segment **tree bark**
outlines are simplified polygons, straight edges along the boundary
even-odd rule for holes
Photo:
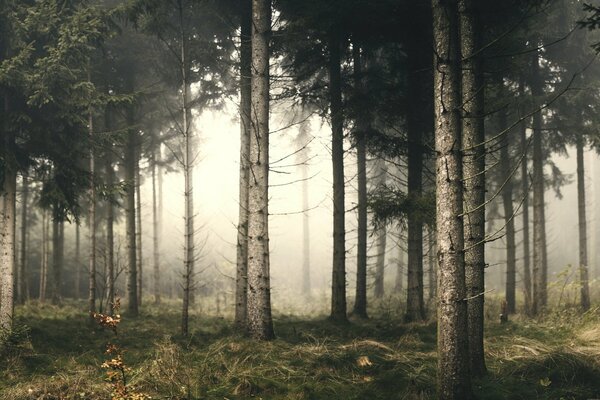
[[[136,155],[137,155],[135,165],[135,184],[136,192],[135,190],[136,206],[136,251],[137,287],[137,297],[138,307],[142,307],[143,283],[143,267],[142,234],[142,214],[141,191],[141,182],[140,165],[142,148],[141,150],[141,139],[138,134],[137,140],[138,139]]]
[[[42,212],[42,252],[40,266],[39,297],[39,301],[43,303],[46,299],[47,281],[49,249],[48,243],[49,219],[47,210],[43,209]]]
[[[184,177],[184,257],[183,261],[184,267],[183,298],[182,321],[182,334],[186,336],[189,332],[189,304],[193,302],[194,280],[195,253],[194,240],[194,213],[193,190],[193,132],[191,128],[191,113],[189,96],[190,86],[188,79],[189,65],[187,49],[187,38],[183,21],[184,12],[181,1],[179,1],[180,35],[181,56],[180,61],[182,84],[182,123],[184,143],[184,157],[183,161]]]
[[[484,81],[481,57],[478,53],[481,47],[480,38],[481,38],[480,25],[473,0],[459,0],[460,16],[462,73],[462,101],[464,113],[462,121],[463,160],[464,204],[465,280],[468,302],[467,300],[469,351],[469,359],[471,375],[479,377],[486,373],[484,350],[484,279],[485,257],[484,247],[485,231],[485,186],[484,105]]]
[[[423,50],[418,43],[412,43],[408,48],[411,79],[408,83],[409,98],[408,102],[409,112],[407,116],[407,141],[408,148],[407,161],[408,167],[407,186],[408,198],[413,202],[418,202],[422,194],[423,148],[422,141],[427,127],[422,119],[424,111],[428,109],[424,106],[422,84],[418,78],[418,72],[424,68],[424,64],[429,62],[421,60],[423,56]],[[425,313],[423,289],[423,222],[418,213],[410,212],[407,218],[407,300],[405,322],[425,320]]]
[[[16,239],[15,225],[16,209],[16,168],[7,162],[3,165],[4,173],[0,194],[0,333],[3,335],[9,333],[12,328],[14,309],[14,282]],[[12,160],[12,156],[11,152],[14,147],[14,135],[6,130],[3,134],[3,148],[5,160]],[[5,97],[4,112],[8,112],[8,100],[6,95]]]
[[[126,186],[125,184],[125,213],[127,264],[127,311],[134,318],[138,315],[137,288],[137,257],[136,244],[135,181],[137,132],[135,126],[135,113],[134,106],[130,105],[126,111],[127,133],[124,165]],[[134,90],[133,75],[129,79],[129,90],[132,94]]]
[[[93,321],[93,315],[96,311],[96,269],[97,265],[96,252],[96,202],[95,169],[95,154],[93,142],[94,131],[93,122],[93,117],[90,109],[88,116],[88,132],[91,145],[90,146],[90,158],[89,162],[90,176],[90,190],[89,213],[89,230],[88,234],[89,240],[89,260],[88,310],[90,318],[90,321]]]
[[[437,155],[436,164],[436,211],[438,275],[438,359],[437,378],[439,399],[468,399],[472,397],[469,367],[466,294],[465,281],[463,222],[462,216],[463,208],[462,160],[460,109],[461,101],[460,91],[459,36],[458,6],[457,1],[433,0],[434,71],[435,146]]]
[[[109,196],[106,206],[107,210],[106,219],[106,241],[107,253],[106,257],[107,269],[107,297],[108,309],[111,316],[114,312],[115,290],[115,277],[114,240],[114,200],[112,196]],[[112,155],[108,154],[106,158],[106,163],[107,185],[111,191],[113,187],[115,179],[114,175],[114,171],[112,163]]]
[[[329,90],[332,133],[333,194],[333,254],[331,319],[336,321],[347,322],[345,255],[345,203],[344,199],[345,191],[343,149],[343,116],[341,92],[341,43],[339,35],[336,29],[332,27],[329,37]]]
[[[533,231],[533,240],[534,244],[533,255],[533,294],[532,311],[533,315],[537,315],[544,311],[546,304],[547,295],[546,248],[544,186],[544,173],[543,169],[544,161],[542,142],[542,116],[540,110],[533,115]],[[540,72],[539,59],[536,51],[532,57],[532,78],[531,85],[532,95],[539,99],[543,94],[543,83],[540,76]]]
[[[20,258],[18,278],[18,300],[20,304],[24,304],[29,298],[28,267],[27,269],[28,260],[27,256],[28,252],[28,246],[27,235],[29,226],[28,225],[28,212],[29,190],[29,179],[27,173],[23,173],[22,178],[21,216],[21,225],[20,240],[21,244],[20,249]]]
[[[383,298],[384,292],[385,255],[386,251],[387,230],[385,225],[383,225],[377,229],[377,251],[375,269],[374,292],[374,296],[377,300]],[[377,176],[378,186],[382,186],[386,184],[387,170],[384,160],[377,160]]]
[[[357,251],[357,260],[356,293],[353,314],[364,319],[368,317],[367,308],[367,188],[366,165],[366,133],[368,122],[363,115],[359,115],[356,120],[357,128],[356,146],[357,156],[358,204],[357,203],[358,215],[358,223],[357,232],[358,236]],[[361,97],[364,96],[364,86],[362,78],[362,63],[359,45],[355,43],[353,50],[354,80],[355,87],[357,92]]]
[[[309,142],[310,124],[310,120],[304,120],[300,125],[299,137],[301,138],[301,144],[304,148],[299,157],[304,157],[304,159],[299,161],[301,165],[302,193],[302,211],[303,209],[302,224],[303,246],[302,253],[302,292],[304,296],[310,296],[311,292],[310,254],[310,229],[309,202],[309,174],[307,161],[309,157],[309,151],[308,147]]]
[[[523,197],[522,212],[523,248],[523,284],[525,303],[525,314],[530,316],[532,305],[530,252],[529,209],[529,186],[528,163],[528,147],[526,135],[526,125],[524,121],[519,125],[520,137],[520,142],[521,152],[523,159],[521,166],[521,193]],[[521,98],[525,95],[524,82],[522,78],[519,83],[519,94]]]
[[[584,164],[584,142],[583,137],[579,134],[576,138],[577,177],[578,203],[579,239],[579,258],[581,306],[584,311],[588,310],[590,306],[589,279],[588,272],[587,234],[586,205],[585,183]]]
[[[252,5],[251,0],[244,0],[242,5],[241,26],[240,63],[240,145],[239,210],[237,240],[236,271],[236,299],[234,325],[245,330],[247,322],[247,301],[248,279],[247,275],[248,265],[248,203],[249,169],[250,135],[251,124],[250,119],[251,107],[252,44],[251,40],[252,30]]]
[[[270,291],[270,266],[268,216],[268,178],[269,156],[269,43],[271,31],[271,0],[252,0],[252,64],[251,87],[251,125],[249,169],[250,167],[248,214],[248,277],[247,320],[249,333],[254,339],[267,340],[274,338],[271,310]]]
[[[397,293],[401,293],[404,289],[404,272],[405,268],[404,259],[404,252],[400,243],[401,237],[399,234],[398,239],[398,243],[397,268],[394,291]]]
[[[160,255],[159,246],[160,234],[157,185],[157,163],[161,162],[160,143],[154,143],[152,147],[151,171],[152,187],[152,215],[153,237],[153,284],[154,300],[155,304],[161,304],[160,281]]]
[[[60,305],[62,292],[62,279],[63,257],[63,249],[61,237],[61,221],[59,221],[59,213],[58,206],[56,203],[53,207],[52,230],[52,269],[51,292],[51,300],[53,305]]]
[[[515,313],[516,307],[516,256],[515,230],[514,215],[512,173],[509,132],[505,132],[500,142],[500,167],[503,173],[501,193],[504,212],[506,247],[506,275],[505,288],[506,314],[511,314]],[[498,112],[498,127],[501,132],[508,128],[506,110],[503,109]],[[503,81],[498,82],[500,93],[503,93]]]
[[[79,221],[76,221],[75,232],[75,298],[80,300],[81,296],[81,269],[82,271],[81,264],[81,240],[80,225]]]

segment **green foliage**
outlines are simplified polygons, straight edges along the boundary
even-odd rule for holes
[[[399,189],[389,185],[383,185],[377,187],[368,194],[368,207],[374,214],[374,225],[386,224],[394,222],[405,224],[408,215],[413,215],[426,224],[432,226],[435,222],[435,194],[432,192],[425,193],[421,196],[409,196]]]

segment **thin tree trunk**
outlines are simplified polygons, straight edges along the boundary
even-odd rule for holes
[[[384,292],[385,255],[386,249],[387,230],[385,225],[383,225],[377,229],[377,252],[375,268],[374,292],[374,296],[377,300],[383,298]],[[384,160],[377,160],[377,185],[382,186],[386,184],[387,170]]]
[[[248,279],[247,275],[248,265],[248,197],[249,175],[250,132],[251,96],[252,52],[251,36],[252,32],[252,5],[251,0],[244,0],[242,7],[241,26],[240,71],[240,147],[239,196],[239,210],[237,240],[236,269],[236,300],[234,325],[244,330],[247,325],[247,301]]]
[[[543,166],[544,164],[542,142],[542,116],[540,110],[533,115],[533,230],[533,292],[532,313],[536,315],[540,314],[544,309],[546,305],[546,294],[547,280],[545,270],[546,247],[545,238],[545,230],[544,175]],[[543,88],[539,70],[539,61],[537,53],[533,53],[532,60],[532,80],[531,85],[532,95],[539,99],[543,94]]]
[[[423,68],[421,59],[423,50],[418,43],[413,43],[408,47],[411,78],[408,84],[410,113],[407,117],[407,141],[408,149],[407,162],[408,166],[407,187],[408,197],[413,201],[418,201],[422,195],[423,147],[422,142],[425,131],[425,125],[420,119],[424,113],[423,101],[422,84],[418,77],[418,71]],[[407,300],[405,321],[422,321],[425,317],[425,313],[423,289],[423,222],[417,213],[409,213],[407,220]]]
[[[343,122],[341,90],[341,44],[339,34],[336,29],[332,28],[330,33],[329,44],[330,57],[329,62],[329,90],[332,133],[333,194],[333,254],[331,319],[342,322],[347,321],[346,292],[345,249],[345,191],[343,149]]]
[[[81,296],[81,238],[80,225],[77,221],[75,228],[75,298],[80,300]]]
[[[182,334],[186,336],[189,332],[189,304],[193,302],[195,253],[194,244],[194,218],[193,195],[193,161],[192,148],[193,144],[192,139],[193,132],[190,127],[191,119],[191,111],[189,107],[189,91],[187,50],[186,46],[187,40],[184,25],[183,17],[184,13],[181,1],[179,1],[179,7],[181,51],[182,102],[182,122],[184,141],[184,209],[184,272],[183,295],[182,326]]]
[[[523,246],[523,280],[525,303],[525,314],[530,316],[532,307],[531,278],[530,253],[529,208],[529,186],[528,163],[528,147],[526,135],[526,125],[524,121],[519,125],[520,135],[520,144],[523,160],[521,166],[521,193],[523,197],[522,212]],[[519,84],[519,93],[520,97],[524,97],[524,83],[522,78]]]
[[[140,173],[141,147],[140,138],[138,134],[138,144],[136,164],[135,166],[136,172],[135,182],[136,190],[136,234],[136,252],[137,250],[136,258],[137,280],[137,297],[138,307],[142,306],[143,284],[143,265],[142,258],[143,254],[142,249],[142,216],[141,193],[141,178]]]
[[[21,244],[20,251],[20,258],[18,278],[18,300],[20,304],[24,304],[29,298],[28,271],[27,266],[28,260],[27,256],[28,250],[27,236],[28,228],[28,213],[29,187],[28,174],[23,172],[22,179],[21,215],[21,225],[20,240]]]
[[[433,0],[434,74],[435,146],[437,155],[436,166],[436,211],[438,275],[438,366],[437,370],[438,398],[451,400],[468,399],[472,397],[469,369],[468,340],[464,256],[463,221],[461,217],[463,210],[462,158],[460,109],[461,101],[460,91],[459,36],[458,6],[457,1]]]
[[[485,257],[484,249],[485,229],[485,167],[484,124],[484,82],[481,57],[477,53],[481,47],[480,40],[481,36],[480,25],[473,0],[459,0],[460,17],[462,72],[462,100],[464,115],[462,122],[462,136],[464,151],[463,165],[464,201],[465,282],[467,294],[469,353],[471,375],[480,377],[486,373],[483,338],[484,334],[484,279]]]
[[[161,162],[160,147],[160,142],[158,145],[154,143],[152,152],[151,167],[152,191],[152,215],[153,237],[153,288],[155,304],[161,304],[160,281],[160,255],[159,246],[160,234],[157,189],[157,178],[156,173],[157,167],[157,163]]]
[[[589,279],[588,274],[587,232],[586,207],[585,181],[584,166],[584,143],[582,135],[577,135],[576,143],[577,173],[578,207],[579,231],[579,253],[580,275],[580,280],[581,306],[584,311],[588,310],[590,306]]]
[[[42,251],[40,267],[40,273],[39,298],[40,302],[44,303],[46,299],[47,279],[49,250],[48,241],[48,233],[49,229],[48,222],[49,219],[47,210],[43,209],[42,212]]]
[[[303,209],[302,224],[303,246],[302,253],[302,292],[304,296],[310,296],[311,290],[310,255],[310,229],[309,202],[309,173],[307,161],[309,154],[308,144],[309,144],[310,121],[304,120],[300,125],[299,137],[302,138],[301,145],[304,149],[299,156],[305,159],[299,160],[301,167],[302,191],[302,211]]]
[[[269,57],[270,53],[269,42],[271,31],[271,0],[252,0],[252,64],[251,87],[251,133],[249,166],[250,170],[249,189],[248,218],[248,296],[247,320],[249,333],[253,338],[264,340],[272,339],[274,335],[271,312],[270,289],[270,267],[268,215],[269,123]]]
[[[353,314],[364,319],[368,317],[367,310],[367,188],[366,165],[366,149],[365,138],[368,122],[363,115],[359,115],[357,119],[357,136],[356,140],[357,160],[358,196],[358,227],[357,260],[356,293]],[[364,85],[362,79],[362,63],[359,44],[355,44],[353,51],[354,76],[355,86],[357,91],[360,96],[364,96]]]
[[[115,277],[114,240],[114,222],[115,218],[114,213],[114,200],[111,195],[107,200],[106,209],[107,207],[106,224],[106,242],[107,251],[106,255],[107,273],[107,295],[108,309],[111,316],[114,312],[115,288]],[[106,158],[106,164],[107,184],[110,191],[114,184],[115,179],[111,153]]]
[[[89,243],[89,260],[88,309],[90,321],[93,321],[93,315],[96,311],[96,269],[97,265],[96,254],[96,197],[95,174],[95,154],[93,142],[94,131],[93,122],[93,116],[90,109],[88,116],[88,120],[89,136],[91,144],[90,149],[90,158],[89,162],[90,176],[90,190],[89,213],[89,229],[88,233]]]
[[[7,334],[12,328],[14,309],[14,277],[16,254],[16,234],[15,230],[16,204],[16,172],[13,166],[6,164],[4,167],[4,174],[2,188],[0,192],[0,333]],[[3,132],[3,144],[6,160],[12,160],[11,151],[14,146],[14,136],[8,132]],[[5,111],[7,111],[7,105],[8,101],[7,96],[5,96]]]
[[[127,110],[127,138],[126,142],[124,166],[126,183],[125,188],[125,212],[126,234],[127,264],[127,310],[130,315],[134,317],[138,315],[137,288],[137,261],[136,240],[135,185],[135,174],[137,133],[135,126],[135,115],[134,106],[130,105]],[[133,93],[134,86],[133,77],[129,77],[130,92]]]
[[[397,293],[401,293],[404,289],[404,272],[405,268],[404,259],[404,252],[400,243],[400,236],[399,234],[397,249],[398,247],[397,264],[397,268],[394,291]]]
[[[516,309],[516,254],[515,231],[514,215],[513,196],[513,186],[511,174],[513,169],[511,165],[509,131],[502,136],[500,151],[500,167],[503,172],[501,193],[503,202],[506,242],[506,275],[505,288],[506,314],[513,314]],[[505,131],[508,125],[507,120],[506,109],[498,111],[498,127],[500,131]],[[500,93],[503,93],[502,82],[500,82]]]
[[[52,304],[59,305],[61,301],[62,277],[61,249],[60,236],[60,226],[58,206],[56,203],[53,207],[52,230],[52,264],[51,297]]]

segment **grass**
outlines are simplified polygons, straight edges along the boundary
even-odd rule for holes
[[[61,308],[33,303],[17,308],[16,325],[28,327],[0,360],[0,399],[110,399],[110,385],[104,380],[106,372],[100,366],[105,359],[104,350],[107,343],[116,341],[125,351],[125,362],[131,369],[128,375],[129,383],[155,399],[420,399],[435,398],[436,347],[434,323],[403,324],[387,305],[374,309],[375,317],[367,321],[353,320],[348,325],[337,325],[319,317],[295,317],[281,313],[275,319],[276,340],[266,343],[255,343],[232,330],[229,317],[192,313],[191,335],[185,338],[178,335],[180,316],[177,305],[147,306],[138,319],[124,316],[116,340],[110,332],[88,325],[83,311],[84,303],[69,302]],[[478,399],[583,399],[600,398],[600,311],[595,309],[583,315],[567,309],[538,320],[528,320],[515,315],[508,324],[500,324],[493,318],[495,305],[492,298],[488,303],[490,317],[486,329],[486,352],[489,375],[473,384]]]

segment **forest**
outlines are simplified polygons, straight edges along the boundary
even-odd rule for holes
[[[600,206],[600,59],[600,4],[573,0],[0,0],[0,399],[62,400],[231,399],[600,399]]]

